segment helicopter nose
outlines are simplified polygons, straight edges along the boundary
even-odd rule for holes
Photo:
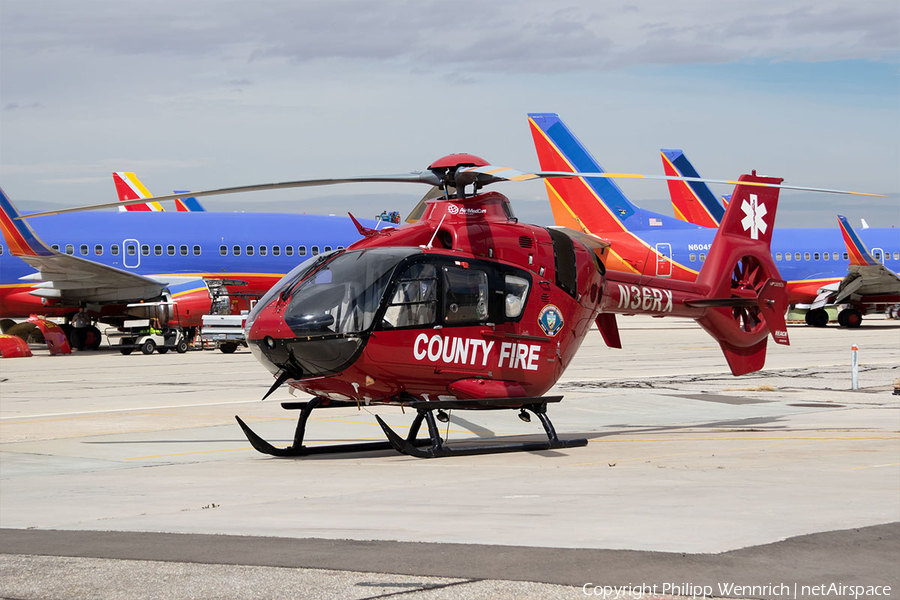
[[[245,333],[248,346],[256,358],[276,377],[286,373],[294,380],[338,373],[353,363],[364,343],[360,336],[340,336],[328,331],[324,334],[318,326],[299,332],[291,329],[284,318],[292,319],[291,314],[276,302],[262,309]],[[305,321],[300,323],[293,322],[295,329],[309,324]]]
[[[283,311],[281,306],[277,302],[273,302],[266,306],[261,308],[258,313],[252,316],[252,320],[248,320],[249,328],[245,330],[245,336],[248,342],[253,341],[262,341],[266,338],[278,339],[285,335],[293,337],[293,334],[285,322],[282,316]]]
[[[257,360],[271,372],[277,374],[287,369],[290,371],[289,354],[286,350],[286,340],[281,338],[285,333],[289,336],[294,337],[281,316],[281,312],[273,305],[264,308],[260,311],[245,332],[245,338],[249,348]]]

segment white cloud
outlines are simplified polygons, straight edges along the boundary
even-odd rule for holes
[[[779,60],[787,56],[808,61],[897,58],[900,42],[898,4],[893,0],[872,0],[849,7],[838,0],[763,0],[755,2],[722,2],[718,0],[685,0],[681,2],[642,2],[619,8],[586,0],[561,0],[551,3],[540,0],[460,1],[454,2],[398,0],[377,3],[361,0],[235,2],[176,2],[172,0],[141,2],[49,0],[37,3],[5,3],[2,30],[6,52],[33,54],[84,51],[97,54],[202,56],[228,60],[285,59],[296,63],[331,59],[422,62],[448,69],[498,70],[506,72],[586,69],[598,66],[610,68],[639,64],[704,63],[746,59]]]
[[[523,114],[537,110],[559,111],[605,167],[658,174],[658,147],[684,146],[705,175],[728,177],[751,168],[784,176],[794,183],[877,192],[900,190],[896,64],[900,33],[896,0],[874,0],[852,6],[832,0],[638,2],[617,6],[589,1],[346,1],[81,1],[44,0],[40,2],[0,2],[0,173],[4,189],[15,197],[81,203],[110,200],[109,171],[137,171],[151,190],[196,189],[307,177],[386,173],[424,168],[435,157],[466,150],[501,164],[526,169],[538,167]],[[878,76],[864,87],[816,70],[816,61],[857,60],[853,65],[893,65],[893,77]],[[666,189],[643,183],[623,186],[637,200],[663,197]],[[785,83],[769,77],[783,61],[795,61]],[[711,73],[680,66],[730,64]],[[748,62],[757,70],[742,80]]]

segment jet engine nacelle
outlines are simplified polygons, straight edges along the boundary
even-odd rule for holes
[[[198,327],[202,325],[202,315],[210,314],[213,304],[213,294],[205,281],[201,279],[179,284],[171,285],[164,292],[166,299],[170,305],[164,317],[160,319],[162,325],[173,327]]]

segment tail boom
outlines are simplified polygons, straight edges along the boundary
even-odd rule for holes
[[[780,276],[770,252],[770,246],[779,189],[738,185],[711,247],[708,257],[695,282],[689,282],[608,271],[600,309],[601,313],[644,314],[693,318],[718,342],[734,376],[759,370],[765,363],[767,336],[771,333],[776,343],[785,345],[789,344],[784,318],[788,303],[787,286]],[[780,183],[780,179],[743,175],[740,180],[749,182]]]

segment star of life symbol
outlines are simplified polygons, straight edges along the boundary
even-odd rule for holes
[[[767,213],[767,209],[764,203],[758,203],[758,197],[754,194],[749,194],[750,201],[744,200],[741,207],[746,216],[742,219],[741,224],[744,231],[750,230],[750,237],[755,240],[759,239],[759,233],[765,234],[767,228],[767,224],[763,218]]]

